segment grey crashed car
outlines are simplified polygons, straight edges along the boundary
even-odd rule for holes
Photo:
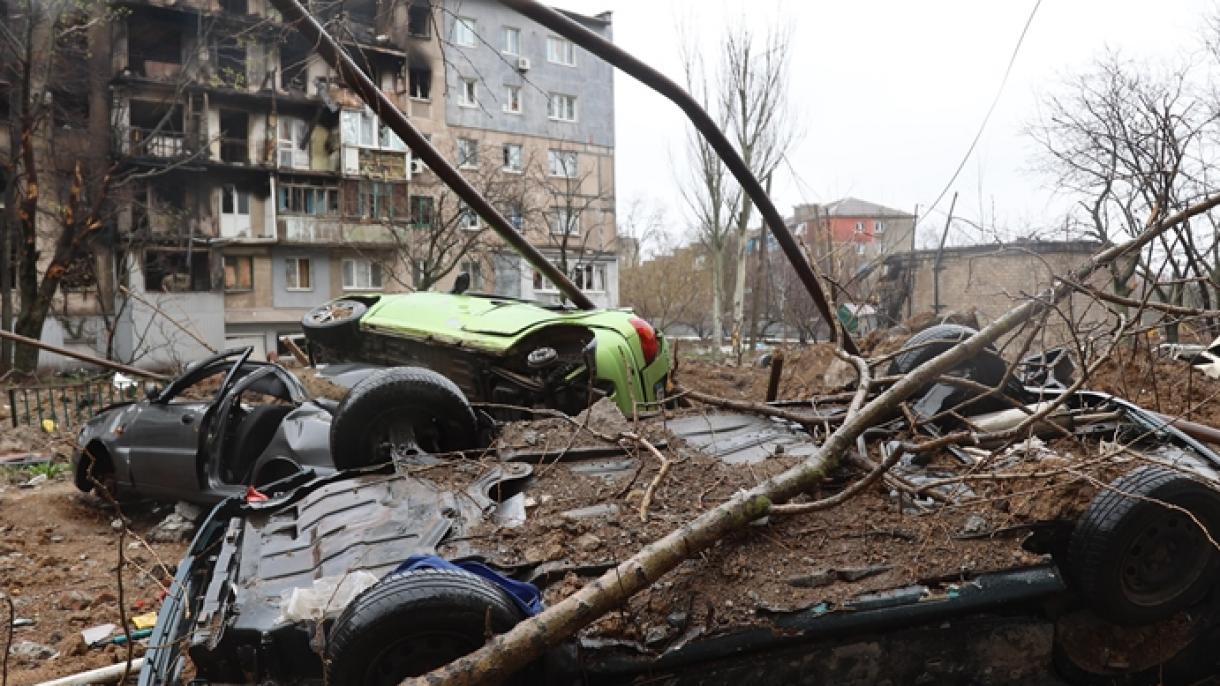
[[[105,490],[118,497],[134,496],[213,503],[245,492],[247,487],[264,485],[308,469],[320,475],[334,471],[329,442],[332,415],[337,403],[311,397],[297,376],[275,364],[250,360],[252,347],[225,350],[190,365],[183,374],[163,388],[149,387],[142,401],[118,403],[104,408],[81,428],[72,461],[75,484],[83,491]]]

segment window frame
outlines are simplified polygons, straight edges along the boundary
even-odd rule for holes
[[[473,78],[461,77],[462,87],[459,98],[457,103],[459,107],[470,108],[474,108],[478,106],[478,79]]]
[[[478,140],[473,138],[457,137],[457,160],[459,168],[468,169],[477,169],[480,165],[480,154]]]
[[[504,143],[502,146],[502,153],[503,163],[500,171],[512,174],[523,174],[524,170],[523,162],[524,156],[523,145],[519,143]],[[515,151],[515,165],[511,164],[510,149]]]
[[[551,34],[547,36],[546,49],[546,53],[547,61],[554,64],[571,67],[576,67],[576,46],[572,41],[560,36]],[[558,46],[559,49],[553,50],[553,46]],[[566,50],[562,49],[566,46]]]
[[[482,229],[481,220],[476,211],[463,201],[459,201],[458,212],[456,221],[459,229],[465,231],[478,231]]]
[[[341,289],[345,291],[384,291],[385,278],[384,269],[380,263],[367,258],[347,257],[341,260],[340,268],[341,276]],[[363,275],[367,277],[367,286],[360,285],[362,266],[364,271]],[[374,269],[378,277],[378,284],[373,286],[373,279]],[[352,280],[348,282],[348,268],[350,264]]]
[[[577,97],[573,95],[556,92],[550,92],[548,99],[548,119],[555,121],[573,123],[578,122],[579,118],[579,113],[577,101]],[[564,103],[568,106],[565,108],[561,107],[560,103]]]
[[[519,27],[511,26],[502,26],[501,35],[501,51],[503,54],[521,57],[521,31]],[[508,38],[511,34],[515,36],[515,45],[510,47]]]
[[[564,237],[562,236],[577,237],[582,235],[581,218],[582,212],[573,212],[571,208],[561,207],[552,207],[550,212],[549,231],[551,236]],[[566,217],[566,221],[560,222],[560,216]],[[566,229],[571,226],[571,230]]]
[[[226,293],[237,293],[250,292],[254,290],[254,280],[253,259],[253,255],[223,255],[222,263],[224,276],[223,281],[223,291]],[[236,265],[243,262],[248,266],[249,284],[245,286],[239,285],[240,280],[238,274],[240,270],[234,266],[235,284],[231,286],[229,280],[229,276],[230,260]]]
[[[508,114],[519,115],[523,114],[523,100],[521,96],[522,90],[520,86],[505,84],[506,93],[505,101],[502,107],[503,112]]]
[[[548,176],[555,178],[572,179],[578,178],[579,172],[579,159],[577,151],[557,149],[548,149]],[[572,164],[568,165],[567,158],[570,158]],[[557,173],[557,170],[564,172],[565,173]]]
[[[313,283],[311,258],[298,256],[285,257],[285,276],[284,287],[286,291],[293,292],[311,292],[314,290]],[[302,273],[301,264],[305,265],[304,273],[306,277],[307,285],[300,286]],[[289,285],[290,276],[294,276],[297,285],[293,286]],[[291,270],[288,265],[292,265]]]
[[[456,45],[464,47],[476,47],[478,42],[477,31],[477,20],[471,17],[457,16],[454,20],[452,36],[452,42]],[[465,42],[467,38],[469,42]]]

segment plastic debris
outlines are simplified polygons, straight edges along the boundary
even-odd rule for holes
[[[282,619],[286,621],[320,621],[328,616],[337,615],[360,593],[375,584],[380,578],[367,571],[359,571],[341,576],[325,577],[317,580],[308,588],[296,588],[281,594]]]
[[[149,612],[138,615],[131,618],[132,624],[138,629],[145,629],[152,628],[155,624],[157,620],[157,612]]]
[[[101,642],[107,639],[118,629],[117,625],[110,623],[95,626],[82,630],[81,633],[85,645],[92,646]]]

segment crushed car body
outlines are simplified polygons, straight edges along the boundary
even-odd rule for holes
[[[481,294],[421,292],[402,294],[345,297],[319,306],[305,316],[302,325],[315,359],[326,361],[354,361],[393,366],[416,366],[431,369],[454,381],[471,402],[557,409],[574,415],[602,397],[611,397],[625,414],[654,407],[664,396],[670,357],[667,339],[644,320],[625,310],[583,310]],[[500,410],[499,416],[516,418],[522,415]]]
[[[899,492],[859,495],[828,518],[772,518],[683,566],[535,666],[522,683],[735,683],[746,677],[764,683],[917,683],[1137,683],[1157,673],[1199,679],[1215,668],[1206,645],[1220,630],[1214,595],[1217,555],[1192,517],[1214,533],[1220,523],[1220,496],[1213,488],[1220,456],[1143,409],[1103,394],[1080,392],[1072,395],[1042,441],[1032,436],[992,456],[1002,473],[1028,472],[1018,488],[965,478],[978,465],[947,452],[925,463],[912,454],[893,473],[908,483],[927,486],[926,498]],[[413,575],[394,572],[404,560],[423,554],[479,562],[514,580],[540,586],[544,598],[557,600],[603,572],[674,523],[684,521],[744,486],[803,458],[808,433],[795,424],[729,412],[681,413],[631,424],[589,424],[605,437],[631,427],[667,450],[676,463],[646,522],[638,517],[639,487],[655,473],[647,455],[588,435],[562,419],[520,423],[505,441],[481,461],[415,454],[388,464],[291,485],[267,502],[226,501],[215,510],[180,566],[140,683],[176,683],[189,662],[197,683],[296,683],[356,677],[362,683],[391,683],[462,654],[416,636],[430,651],[404,647],[402,636],[375,630],[376,620],[411,610],[418,628],[431,621],[417,609],[377,596],[377,588],[411,583]],[[307,618],[285,616],[292,594],[366,573],[377,580],[348,604]],[[568,451],[530,449],[529,434],[566,428],[577,435]],[[501,592],[468,580],[454,604]],[[366,671],[327,672],[328,664],[349,671],[356,644],[378,648],[361,656]],[[1191,513],[1140,505],[1140,498],[1168,499]],[[402,599],[439,590],[426,585],[402,591]],[[958,506],[1003,497],[1006,507]],[[830,494],[850,481],[833,476],[823,488]],[[872,449],[883,450],[892,429],[874,437]],[[1163,636],[1156,650],[1146,647],[1149,634]],[[360,640],[319,641],[355,632]],[[1072,445],[1087,446],[1088,455],[1071,456]],[[1033,484],[1042,497],[1021,496]]]

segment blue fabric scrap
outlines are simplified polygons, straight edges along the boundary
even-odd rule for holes
[[[527,616],[533,616],[542,612],[543,608],[541,593],[536,585],[526,582],[518,581],[505,576],[485,565],[475,561],[465,561],[451,562],[437,556],[429,555],[415,555],[408,558],[391,573],[407,572],[422,569],[444,569],[468,572],[489,581],[504,590],[515,604]]]

